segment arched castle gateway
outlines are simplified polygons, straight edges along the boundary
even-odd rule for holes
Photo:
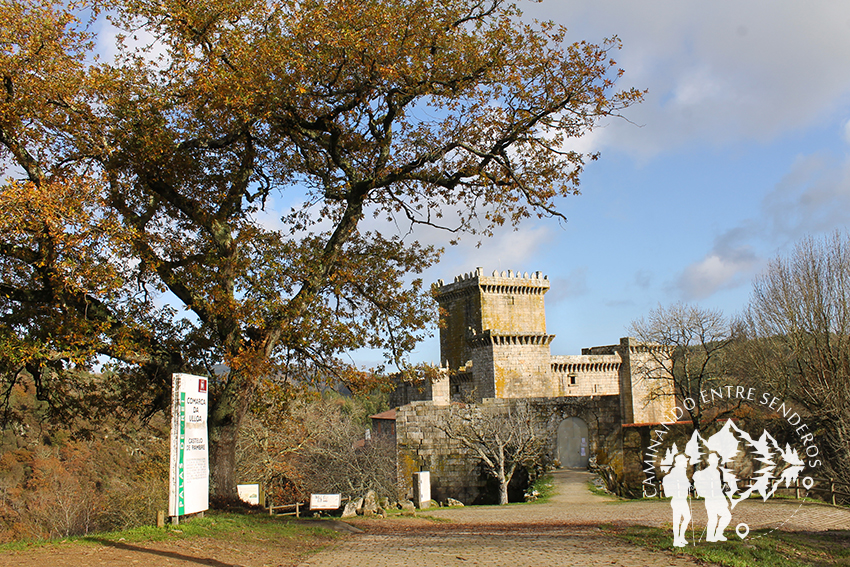
[[[675,403],[672,394],[649,399],[649,384],[640,377],[652,360],[649,351],[660,347],[641,344],[630,338],[620,339],[619,344],[582,349],[582,355],[554,356],[549,349],[555,337],[546,332],[544,297],[550,286],[549,278],[539,273],[494,272],[486,277],[480,267],[474,272],[461,275],[448,284],[441,280],[437,284],[437,300],[441,309],[440,346],[444,378],[427,385],[420,395],[411,387],[396,390],[399,407],[395,415],[400,481],[412,491],[411,480],[413,471],[429,471],[435,500],[453,497],[469,502],[478,500],[486,485],[473,457],[437,427],[453,401],[475,401],[486,407],[528,401],[541,416],[541,426],[545,425],[551,440],[550,456],[566,466],[586,466],[589,457],[595,457],[600,464],[610,464],[619,476],[639,475],[639,469],[632,472],[624,455],[624,425],[661,422]],[[652,387],[658,389],[659,381],[653,381]]]

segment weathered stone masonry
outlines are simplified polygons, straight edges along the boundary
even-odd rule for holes
[[[486,476],[477,460],[458,442],[449,438],[439,427],[453,407],[449,404],[436,404],[431,401],[417,401],[399,408],[396,417],[399,462],[399,478],[405,481],[406,489],[413,491],[409,480],[414,472],[424,470],[431,471],[432,498],[439,501],[452,497],[468,503],[486,502],[487,495],[483,492],[487,482]],[[589,449],[602,463],[622,466],[620,456],[611,452],[611,448],[623,446],[618,396],[595,396],[591,397],[574,397],[511,399],[485,399],[480,403],[484,409],[503,404],[528,403],[539,419],[537,426],[540,433],[549,435],[550,439],[547,455],[549,463],[557,458],[556,438],[550,434],[567,417],[579,417],[587,423],[590,440]]]
[[[539,273],[494,272],[487,277],[480,267],[474,272],[456,277],[453,283],[438,282],[437,299],[443,313],[440,331],[441,360],[446,377],[426,386],[416,401],[400,407],[396,415],[400,482],[409,488],[412,471],[431,470],[432,493],[436,499],[451,497],[474,502],[485,485],[477,461],[467,455],[459,444],[447,438],[438,425],[454,400],[473,401],[488,405],[526,400],[538,409],[541,420],[579,418],[587,425],[587,452],[601,464],[610,464],[622,478],[635,477],[635,466],[639,470],[639,456],[623,455],[623,424],[660,422],[673,403],[672,394],[649,400],[649,384],[640,378],[640,371],[651,363],[650,350],[656,346],[639,344],[632,338],[621,339],[619,344],[583,349],[582,355],[552,356],[549,348],[555,336],[546,333],[544,297],[550,286],[549,278]],[[418,397],[408,389],[402,394],[405,402]],[[558,442],[552,434],[552,459],[557,456]]]

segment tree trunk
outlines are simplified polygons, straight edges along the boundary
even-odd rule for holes
[[[239,423],[229,423],[225,425],[214,425],[210,421],[210,489],[211,495],[218,498],[229,499],[237,496],[236,487],[237,483],[236,472],[236,450],[239,428]]]
[[[502,505],[508,504],[508,490],[509,478],[508,480],[503,472],[498,478],[499,482],[499,504]]]
[[[255,387],[255,380],[240,372],[232,372],[218,400],[210,410],[209,420],[210,458],[210,490],[212,495],[219,498],[230,499],[237,497],[236,458],[237,442],[242,421],[247,411],[249,401]]]

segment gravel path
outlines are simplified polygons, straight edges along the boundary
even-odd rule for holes
[[[490,566],[522,567],[577,566],[608,566],[647,567],[692,566],[698,564],[683,558],[673,557],[667,554],[650,552],[624,543],[592,526],[541,526],[533,530],[479,526],[458,526],[452,530],[424,530],[409,534],[365,534],[353,537],[330,550],[317,554],[301,566],[306,567],[392,567],[400,566],[423,567]]]
[[[627,525],[664,526],[672,523],[672,512],[669,500],[663,499],[632,501],[622,501],[593,494],[586,488],[592,477],[590,472],[573,470],[560,470],[553,473],[558,493],[546,504],[504,508],[499,506],[434,510],[428,514],[460,522],[493,523],[497,524],[506,522],[517,523],[552,522]],[[789,500],[771,499],[764,503],[759,499],[751,499],[741,503],[733,509],[732,530],[740,523],[746,524],[750,530],[779,528],[789,531],[823,531],[833,529],[850,529],[850,510],[826,505]],[[701,501],[694,501],[691,509],[696,526],[704,526],[706,519],[705,510]]]
[[[670,525],[672,513],[668,500],[625,502],[593,494],[586,487],[592,475],[583,471],[562,470],[554,473],[557,495],[542,505],[440,509],[428,511],[429,516],[448,519],[451,523],[412,522],[409,526],[398,520],[390,522],[362,520],[356,523],[364,532],[310,558],[300,567],[393,567],[398,566],[431,567],[480,565],[513,567],[531,565],[538,567],[582,565],[593,566],[650,567],[697,565],[686,558],[642,549],[623,542],[600,529],[599,524],[625,525],[634,524],[663,527]],[[850,529],[850,511],[825,505],[803,504],[793,501],[747,501],[734,508],[732,528],[743,522],[751,529],[780,527],[786,530],[807,530]],[[701,502],[695,502],[692,509],[696,528],[691,537],[692,542],[701,539],[700,527],[705,524],[705,513]]]
[[[697,565],[687,558],[666,552],[650,552],[617,539],[599,525],[623,526],[637,524],[669,528],[672,515],[668,500],[625,502],[592,494],[586,487],[591,475],[581,471],[558,471],[555,475],[557,495],[544,504],[427,510],[427,515],[451,521],[439,522],[424,518],[360,519],[352,522],[364,531],[339,540],[328,539],[327,549],[308,556],[301,567],[423,567],[484,566],[526,567],[573,566],[668,567]],[[0,553],[0,567],[122,567],[126,565],[192,567],[203,565],[218,567],[265,567],[295,564],[319,542],[272,541],[245,536],[241,539],[229,540],[194,538],[136,544],[109,541],[100,546],[52,545],[25,551]],[[753,529],[763,527],[812,531],[835,529],[850,530],[850,510],[825,505],[801,504],[793,500],[761,502],[752,499],[734,508],[732,527],[745,522]],[[698,526],[690,540],[698,542],[705,515],[701,502],[694,503],[692,510]],[[323,526],[352,529],[347,523],[323,521]],[[727,536],[735,540],[734,531],[728,530]]]

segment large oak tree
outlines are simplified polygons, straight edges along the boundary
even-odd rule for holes
[[[438,250],[418,244],[408,232],[418,224],[483,235],[531,216],[558,216],[558,199],[576,192],[586,156],[570,150],[569,140],[588,133],[601,117],[612,116],[642,97],[635,89],[616,90],[620,72],[610,56],[618,41],[566,43],[566,31],[550,24],[526,23],[513,4],[499,0],[115,0],[102,4],[57,4],[48,0],[13,0],[0,4],[0,155],[6,170],[0,191],[0,342],[7,385],[28,375],[59,413],[81,399],[91,408],[167,406],[172,371],[208,372],[215,379],[210,417],[214,488],[220,495],[233,494],[236,434],[259,379],[285,376],[287,367],[310,365],[342,373],[341,354],[360,347],[382,348],[390,361],[400,361],[427,329],[433,312],[426,288],[413,276],[437,260]],[[107,15],[126,35],[114,59],[95,61],[93,53],[108,40],[95,34]],[[99,363],[115,371],[118,378],[105,383],[84,372]],[[283,216],[268,223],[272,203]]]

